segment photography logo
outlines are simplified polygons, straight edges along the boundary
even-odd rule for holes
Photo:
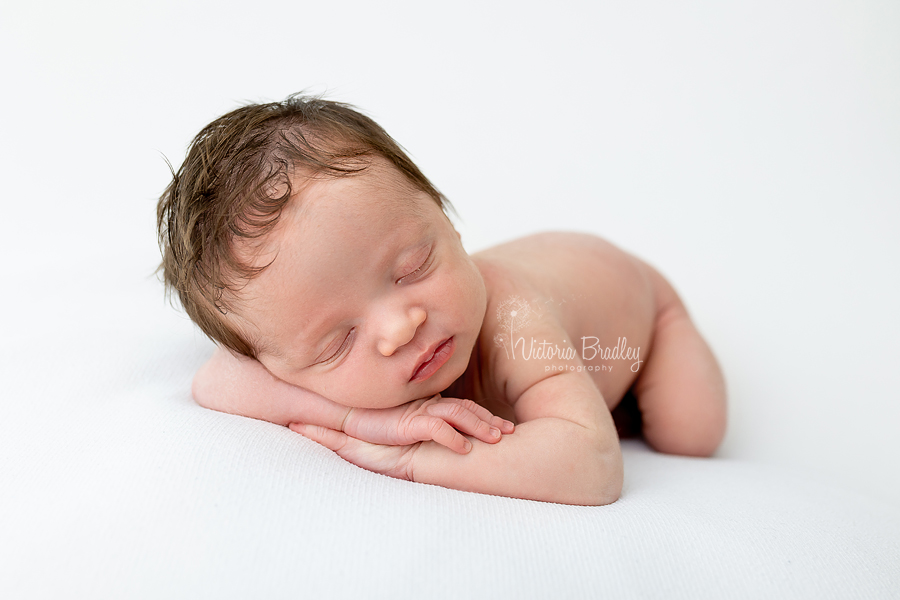
[[[514,294],[497,307],[497,317],[500,331],[493,338],[495,345],[503,348],[508,359],[517,359],[517,351],[521,352],[522,360],[542,359],[571,361],[577,357],[576,350],[563,339],[563,347],[545,340],[539,341],[531,336],[527,342],[524,336],[515,334],[521,331],[535,319],[541,316],[528,301]],[[632,348],[627,345],[627,338],[619,337],[614,347],[601,347],[599,338],[594,336],[582,336],[581,341],[582,345],[580,359],[585,362],[598,359],[602,361],[627,360],[633,361],[630,366],[631,372],[637,372],[643,362],[640,358],[640,347]],[[611,371],[614,365],[546,365],[544,370]]]
[[[515,334],[530,323],[535,315],[529,303],[515,294],[500,304],[497,310],[497,316],[501,332],[494,336],[494,342],[499,347],[503,347],[508,358],[515,358],[516,339]],[[524,337],[517,338],[524,344]]]

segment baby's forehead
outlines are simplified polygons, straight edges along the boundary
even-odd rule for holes
[[[327,242],[341,240],[341,244],[352,243],[382,245],[399,236],[421,233],[443,215],[439,206],[426,194],[410,187],[402,187],[391,181],[381,181],[376,177],[362,179],[357,176],[326,182],[316,182],[295,198],[286,206],[276,230],[275,242],[315,237]],[[320,250],[318,246],[302,245],[308,250]],[[369,234],[380,231],[382,236]]]
[[[405,232],[415,234],[422,232],[437,219],[446,219],[442,209],[432,197],[417,188],[392,166],[373,163],[363,171],[340,177],[302,173],[292,176],[293,195],[279,212],[276,220],[270,230],[257,237],[235,239],[235,250],[240,260],[247,262],[255,269],[263,269],[273,262],[286,245],[303,251],[306,255],[327,252],[330,244],[345,244],[379,246],[385,243],[385,237],[366,235],[376,229],[392,237]],[[314,240],[318,243],[303,243],[305,239]]]
[[[419,216],[426,216],[422,203],[439,206],[438,202],[394,166],[385,160],[376,157],[352,172],[339,176],[328,173],[312,173],[303,170],[295,171],[291,176],[291,186],[295,190],[290,203],[294,210],[302,210],[310,204],[325,210],[339,207],[343,203],[359,199],[378,208],[383,212],[410,213]]]

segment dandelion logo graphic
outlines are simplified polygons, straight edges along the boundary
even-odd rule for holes
[[[497,310],[497,316],[502,333],[495,334],[494,341],[498,347],[503,347],[508,359],[511,355],[515,359],[515,342],[514,333],[530,323],[535,313],[528,302],[515,294],[500,304]]]

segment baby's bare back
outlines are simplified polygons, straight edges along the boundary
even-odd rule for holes
[[[643,262],[595,236],[571,233],[542,233],[503,244],[475,254],[473,258],[483,274],[488,292],[488,306],[480,344],[483,352],[492,356],[482,356],[482,377],[489,377],[490,365],[503,360],[536,360],[544,370],[576,367],[574,362],[554,355],[568,343],[597,386],[610,410],[615,407],[640,374],[650,351],[659,297],[669,294],[670,288],[654,270]],[[531,334],[537,322],[556,322],[567,335],[567,340],[545,340]]]
[[[586,370],[611,412],[631,390],[640,411],[642,435],[652,447],[664,452],[708,457],[718,447],[726,428],[726,385],[714,355],[695,327],[674,289],[656,270],[640,260],[594,236],[568,233],[543,233],[484,250],[473,257],[484,276],[489,301],[475,359],[469,364],[472,383],[463,382],[463,391],[475,392],[470,397],[504,418],[513,419],[517,395],[542,378],[574,369]]]

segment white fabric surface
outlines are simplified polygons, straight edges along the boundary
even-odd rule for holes
[[[0,598],[505,598],[762,598],[896,598],[900,585],[900,527],[895,510],[860,496],[798,477],[796,473],[754,463],[723,459],[701,460],[658,455],[637,442],[625,443],[626,482],[621,500],[608,507],[576,507],[480,495],[391,479],[354,467],[326,449],[279,426],[201,409],[189,397],[190,376],[211,350],[210,344],[157,299],[158,285],[148,282],[127,289],[104,314],[110,329],[97,330],[90,319],[61,335],[74,343],[55,346],[21,338],[2,352],[5,403],[0,440],[3,489],[0,499]]]

